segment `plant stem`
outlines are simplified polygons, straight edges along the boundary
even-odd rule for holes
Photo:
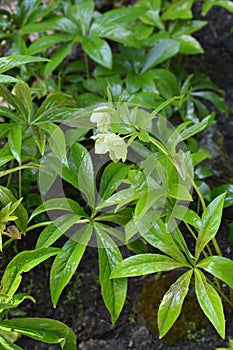
[[[85,65],[86,75],[89,80],[90,78],[90,73],[89,68],[88,57],[85,51],[84,52],[84,59]]]
[[[46,226],[52,223],[51,221],[46,221],[48,222],[43,222],[35,224],[31,226],[27,227],[26,232],[28,232],[34,229],[41,227]]]
[[[6,187],[9,188],[12,178],[12,173],[10,173],[8,177]],[[11,160],[10,165],[10,169],[12,169],[14,164],[14,160]]]

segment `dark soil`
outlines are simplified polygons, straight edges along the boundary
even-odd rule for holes
[[[52,308],[49,292],[49,273],[51,261],[45,263],[24,276],[21,290],[33,295],[37,301],[35,305],[29,302],[24,302],[24,310],[27,316],[42,317],[49,317],[63,321],[73,329],[77,337],[77,348],[83,350],[96,350],[101,349],[108,350],[124,350],[128,349],[139,350],[157,350],[161,349],[172,350],[178,349],[183,350],[213,350],[217,347],[226,347],[228,342],[221,339],[211,325],[206,321],[204,316],[199,316],[199,310],[194,302],[186,311],[186,317],[182,316],[179,326],[175,328],[171,336],[165,340],[159,340],[155,331],[156,325],[153,321],[157,304],[161,296],[161,289],[170,286],[173,277],[169,276],[169,281],[160,286],[152,276],[145,278],[130,278],[127,300],[122,313],[115,326],[111,325],[110,318],[102,300],[98,277],[97,250],[88,247],[76,274],[65,290],[56,309]],[[228,30],[233,26],[232,15],[220,8],[215,9],[207,16],[211,23],[197,35],[205,50],[205,55],[190,59],[195,67],[208,74],[215,83],[225,90],[227,102],[231,111],[233,107],[233,36]],[[227,120],[225,116],[218,114],[218,125],[224,135],[227,149],[233,165],[232,139],[233,125],[232,111]],[[22,337],[17,343],[26,350],[61,349],[59,345],[48,345]],[[224,255],[233,259],[233,253],[229,243],[227,221],[218,234],[218,239]],[[226,308],[227,338],[233,335],[233,329],[232,314],[228,313]],[[29,249],[33,249],[35,239],[31,238],[30,247],[28,246],[32,233],[22,240],[21,244]],[[186,340],[179,340],[181,333],[186,336]],[[145,283],[149,289],[141,294]],[[147,322],[143,315],[148,315]],[[169,345],[172,342],[176,344]]]

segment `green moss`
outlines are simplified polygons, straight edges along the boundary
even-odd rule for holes
[[[178,319],[168,333],[162,340],[164,342],[171,345],[183,340],[198,340],[203,339],[206,327],[210,324],[208,320],[201,309],[198,303],[192,287],[186,298],[182,310],[182,312]],[[158,333],[157,316],[158,309],[163,296],[166,292],[179,276],[178,276],[177,272],[169,272],[167,273],[163,273],[160,277],[156,276],[146,281],[142,291],[139,296],[138,312],[142,314],[146,323],[154,332]]]

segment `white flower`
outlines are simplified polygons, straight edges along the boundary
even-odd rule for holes
[[[108,152],[111,159],[115,162],[116,162],[121,159],[122,159],[123,163],[126,159],[127,153],[127,145],[121,137],[113,133],[108,133],[104,134],[99,134],[95,136],[91,137],[96,140],[95,146],[95,150],[96,154],[104,154]]]
[[[94,123],[97,123],[97,128],[102,132],[108,132],[111,127],[111,110],[109,106],[105,105],[101,106],[99,106],[94,109],[94,111],[91,116],[90,121]]]

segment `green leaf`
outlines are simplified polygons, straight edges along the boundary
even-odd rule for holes
[[[143,238],[148,242],[154,247],[158,249],[164,253],[170,256],[174,259],[187,266],[187,262],[184,256],[177,246],[173,238],[171,233],[167,230],[166,226],[161,219],[156,222],[153,225],[148,232],[143,235]]]
[[[75,164],[78,169],[78,178],[79,188],[80,190],[85,196],[89,205],[93,208],[94,208],[95,204],[95,196],[94,175],[94,171],[91,157],[85,147],[80,144],[76,142],[71,147],[71,154]]]
[[[111,276],[111,278],[133,277],[136,276],[145,275],[157,272],[164,271],[168,271],[185,266],[181,263],[173,259],[164,255],[158,254],[153,254],[147,253],[149,254],[139,254],[135,256],[130,257],[124,260],[113,269]]]
[[[6,294],[10,297],[14,295],[20,284],[22,279],[22,273],[30,271],[33,268],[50,257],[57,254],[61,252],[61,249],[55,248],[43,248],[40,249],[24,251],[16,255],[10,262],[7,266],[2,277],[0,291],[1,293]]]
[[[112,54],[111,49],[108,43],[104,40],[98,37],[94,36],[90,37],[86,38],[84,38],[81,43],[84,50],[94,61],[105,67],[109,69],[112,69]]]
[[[77,32],[77,26],[71,21],[67,18],[61,16],[57,16],[47,20],[38,22],[39,23],[31,23],[21,28],[20,31],[23,34],[40,33],[45,32],[49,30],[58,30],[60,31],[69,33],[74,34]]]
[[[94,22],[91,27],[91,35],[102,36],[102,30],[105,30],[105,27],[109,27],[113,24],[125,24],[125,23],[136,19],[141,16],[146,12],[146,8],[134,7],[127,7],[129,8],[124,8],[116,9],[109,11],[106,12],[97,18]]]
[[[185,298],[188,292],[191,278],[193,271],[191,270],[186,272],[173,283],[170,288],[163,297],[162,301],[159,307],[158,314],[158,322],[159,334],[160,334],[159,338],[162,338],[170,329],[179,316],[181,312],[182,306]]]
[[[222,302],[220,297],[214,288],[208,283],[204,274],[199,270],[195,268],[195,289],[198,301],[203,311],[215,328],[219,334],[224,340],[225,337],[225,322]]]
[[[41,233],[39,237],[36,245],[36,249],[41,248],[49,247],[52,244],[59,238],[69,229],[80,219],[80,215],[68,214],[67,214],[60,217],[59,217],[46,227]]]
[[[13,159],[14,159],[14,157],[11,152],[8,143],[7,145],[6,143],[4,147],[0,149],[0,166],[4,165],[5,164]]]
[[[224,208],[233,205],[233,184],[224,184],[217,187],[215,187],[211,193],[211,197],[214,198],[218,196],[218,195],[222,193],[226,193],[226,195],[224,203]]]
[[[141,73],[143,73],[149,69],[161,63],[170,58],[178,53],[180,44],[177,40],[165,39],[159,39],[155,45],[149,52],[145,60]]]
[[[180,184],[174,184],[169,188],[168,192],[168,196],[169,196],[176,199],[181,200],[187,201],[191,201],[193,200],[191,195],[188,190],[184,185]]]
[[[215,236],[219,228],[221,221],[223,207],[225,194],[221,194],[223,195],[220,195],[211,202],[203,213],[202,218],[202,228],[199,233],[198,236],[196,243],[195,252],[195,256],[196,260],[198,259],[201,253],[204,248]]]
[[[101,177],[99,190],[100,202],[102,199],[105,200],[111,196],[119,186],[123,179],[125,179],[127,175],[129,170],[128,166],[124,164],[119,162],[120,163],[111,163],[105,168],[103,173]]]
[[[64,134],[61,128],[55,124],[53,123],[42,123],[44,124],[40,124],[40,128],[44,130],[49,136],[48,141],[52,151],[58,158],[61,162],[63,164],[67,164],[66,149],[66,143]]]
[[[192,94],[192,96],[197,97],[199,97],[209,101],[214,104],[215,107],[221,111],[226,113],[227,112],[227,108],[225,103],[225,99],[222,97],[216,94],[215,92],[211,91],[193,91]]]
[[[232,260],[225,257],[219,256],[211,256],[204,258],[197,266],[198,268],[202,268],[206,271],[210,273],[219,279],[223,281],[232,288],[233,288],[233,277],[232,273],[229,272],[233,270],[233,262]]]
[[[185,130],[179,133],[179,142],[183,141],[198,133],[199,133],[206,128],[212,116],[212,114],[208,115],[210,116],[205,117],[202,121],[191,126],[186,128]]]
[[[169,20],[184,19],[188,19],[192,18],[192,13],[191,9],[193,2],[193,0],[179,0],[181,1],[177,1],[173,4],[164,12],[162,16],[162,20]]]
[[[28,55],[33,55],[41,52],[46,49],[48,49],[59,43],[66,41],[69,41],[73,39],[73,34],[57,33],[55,34],[46,35],[36,40],[28,47],[26,52],[27,52]]]
[[[1,335],[0,336],[0,346],[2,350],[23,350],[23,348],[22,348],[8,340]],[[1,325],[0,327],[1,329]]]
[[[12,83],[16,83],[22,81],[19,79],[17,79],[13,77],[6,75],[2,75],[0,72],[0,83],[5,83],[7,84]]]
[[[94,10],[94,2],[91,0],[86,0],[75,5],[68,7],[67,12],[67,16],[71,21],[75,23],[80,27],[82,35],[85,36],[87,35],[88,31],[90,25]]]
[[[190,35],[184,34],[182,35],[174,35],[173,38],[174,39],[178,40],[180,43],[179,53],[186,55],[191,54],[189,55],[198,54],[204,53],[204,51],[197,39],[196,39]]]
[[[232,1],[228,0],[215,0],[217,1],[211,0],[213,1],[205,1],[202,6],[202,15],[204,16],[210,11],[213,6],[220,6],[224,8],[230,12],[233,12],[233,5]]]
[[[47,59],[42,58],[38,57],[35,57],[24,55],[17,55],[13,56],[8,56],[0,58],[0,74],[15,67],[27,64],[27,63],[44,62],[49,60]]]
[[[25,83],[23,82],[19,82],[21,83],[17,83],[14,87],[14,93],[17,97],[20,101],[21,100],[24,106],[25,112],[25,116],[27,116],[27,120],[30,124],[33,111],[33,107],[31,93],[29,86]]]
[[[22,234],[24,234],[26,231],[28,220],[28,216],[27,211],[21,203],[20,203],[14,212],[14,215],[17,216],[16,224]],[[16,202],[17,200],[13,194],[10,190],[3,186],[0,186],[0,201],[3,206],[5,206],[9,203],[12,202]]]
[[[32,125],[30,126],[33,139],[34,139],[41,154],[42,155],[44,155],[46,139],[45,136],[45,132],[41,128],[37,126]]]
[[[20,124],[22,124],[22,120],[23,122],[27,122],[27,114],[24,107],[23,102],[16,96],[7,89],[5,85],[1,84],[0,87],[0,93],[4,100],[13,107],[15,108],[18,113],[14,113],[15,115],[12,119]]]
[[[68,211],[72,212],[81,216],[88,217],[87,215],[81,206],[75,201],[71,199],[67,198],[54,198],[56,199],[51,199],[44,202],[38,207],[34,210],[29,219],[30,222],[35,216],[36,216],[46,211],[46,212],[52,210],[61,210]]]
[[[21,158],[22,140],[22,129],[21,125],[16,125],[9,131],[8,136],[8,142],[11,152],[19,164],[21,164]]]
[[[73,42],[69,42],[64,44],[63,44],[54,52],[50,58],[50,62],[47,63],[44,70],[44,74],[45,76],[49,76],[56,67],[66,58],[70,51],[73,45]]]
[[[91,237],[93,228],[90,224],[82,228],[75,233],[65,244],[62,248],[63,252],[56,257],[54,261],[51,269],[50,280],[50,288],[53,305],[55,308],[58,301],[61,293],[68,283],[72,277],[78,266],[85,251],[87,245]]]
[[[99,275],[102,295],[106,306],[111,315],[112,323],[115,323],[119,316],[124,304],[126,296],[127,288],[127,281],[125,278],[115,279],[113,280],[109,278],[114,268],[118,264],[122,261],[122,257],[118,247],[116,246],[114,242],[105,232],[102,228],[100,224],[95,224],[95,228],[97,239],[98,244],[99,262]]]
[[[14,318],[9,320],[5,320],[0,322],[0,327],[6,330],[10,331],[13,329],[17,332],[25,335],[33,339],[52,344],[61,343],[61,348],[64,350],[76,350],[76,339],[75,335],[71,329],[63,323],[59,321],[45,318]]]

